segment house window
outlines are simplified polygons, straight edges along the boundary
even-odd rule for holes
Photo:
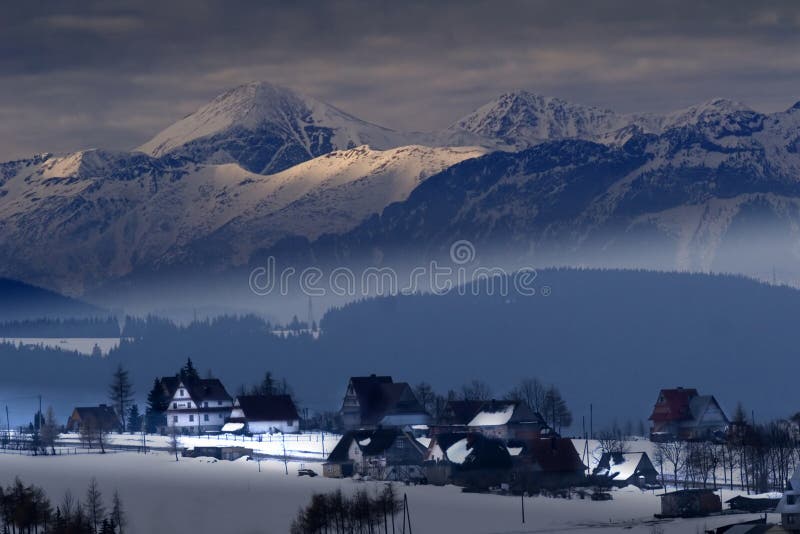
[[[218,414],[218,418],[221,419],[223,418],[222,414]]]
[[[204,402],[204,407],[207,408],[209,407],[209,403],[208,402]]]
[[[173,409],[177,409],[178,406],[176,401],[175,403],[174,401],[173,405]]]
[[[193,422],[194,420],[194,415],[189,415],[189,422]]]
[[[786,501],[787,505],[794,505],[796,501],[796,496],[791,494],[787,494],[786,497]]]
[[[209,421],[209,416],[208,414],[204,414],[204,421]]]
[[[218,406],[222,406],[222,401],[218,401]]]
[[[173,423],[178,423],[178,416],[176,415],[174,416],[173,417]]]
[[[179,394],[182,398],[184,395],[184,390],[182,389],[179,390]]]

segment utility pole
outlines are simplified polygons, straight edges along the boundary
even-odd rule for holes
[[[282,432],[281,435],[282,435],[283,453],[284,459],[285,473],[288,477],[288,462],[286,454],[285,439],[285,433]]]
[[[39,413],[38,430],[41,431],[41,427],[43,422],[42,403],[42,395],[40,394],[38,395],[39,407]]]
[[[525,517],[524,498],[524,491],[522,491],[521,494],[521,508],[522,520],[522,524],[525,524]]]
[[[593,440],[593,406],[590,402],[590,427],[589,438]]]

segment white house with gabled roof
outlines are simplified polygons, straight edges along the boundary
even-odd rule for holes
[[[167,421],[168,427],[177,429],[181,433],[199,433],[220,430],[231,413],[233,401],[222,384],[218,379],[199,379],[187,384],[184,380],[179,381],[170,400],[167,412]]]

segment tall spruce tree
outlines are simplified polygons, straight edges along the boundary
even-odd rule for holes
[[[127,413],[127,407],[133,402],[133,387],[129,378],[128,371],[123,368],[120,363],[112,376],[112,381],[109,387],[109,397],[121,422],[123,427],[123,432],[125,429],[125,420]]]
[[[132,404],[128,412],[127,417],[127,430],[130,432],[136,432],[141,430],[142,426],[142,418],[139,412],[138,405],[136,404]]]
[[[200,377],[191,359],[192,358],[187,358],[187,362],[182,368],[180,372],[180,379],[188,386],[199,381]]]
[[[147,405],[145,414],[146,422],[146,430],[149,434],[157,432],[158,428],[166,425],[166,417],[165,413],[168,407],[169,399],[166,394],[160,379],[156,378],[152,388],[147,397]]]

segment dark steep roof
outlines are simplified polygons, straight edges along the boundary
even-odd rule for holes
[[[244,413],[245,419],[253,421],[283,421],[298,420],[299,416],[295,405],[292,399],[289,395],[246,395],[237,397],[236,401]]]
[[[690,403],[693,398],[698,396],[697,390],[693,388],[676,388],[674,389],[662,389],[649,419],[653,421],[661,422],[666,421],[678,421],[687,419],[691,417],[690,407]]]
[[[115,411],[111,406],[101,404],[100,406],[86,407],[76,407],[75,411],[82,422],[93,419],[100,425],[105,428],[109,428],[114,427],[120,424],[120,420]]]
[[[160,378],[160,383],[162,388],[167,396],[170,397],[174,396],[176,390],[177,390],[180,383],[180,378],[177,376],[168,376]]]
[[[449,400],[445,406],[441,419],[441,423],[451,425],[467,425],[475,416],[483,405],[485,401],[473,400]]]
[[[552,437],[548,438],[536,439],[527,441],[527,451],[541,468],[545,472],[568,472],[583,471],[586,467],[582,462],[571,440],[567,438]]]
[[[197,402],[227,400],[232,400],[230,396],[219,379],[210,378],[212,379],[201,379],[189,384],[185,384],[193,401]]]
[[[363,377],[351,377],[350,382],[358,400],[362,424],[376,424],[387,415],[426,413],[424,407],[420,404],[408,383],[402,382],[394,383],[389,376],[372,376]]]
[[[398,437],[402,437],[408,441],[420,454],[424,454],[424,448],[412,435],[395,428],[384,428],[372,430],[358,430],[346,432],[331,452],[327,460],[329,462],[345,462],[349,460],[348,451],[355,440],[364,456],[381,456],[386,450],[390,448]]]

